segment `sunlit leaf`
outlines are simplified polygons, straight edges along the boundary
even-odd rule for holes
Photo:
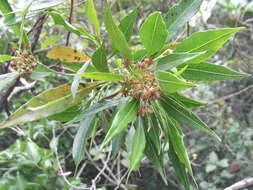
[[[86,5],[86,13],[88,18],[90,22],[94,27],[96,31],[96,32],[99,36],[100,32],[100,24],[97,16],[97,12],[95,8],[93,0],[87,0]]]
[[[189,37],[183,40],[177,48],[176,48],[175,52],[186,52],[190,53],[201,52],[205,51],[207,52],[203,55],[198,57],[190,61],[192,63],[197,63],[207,59],[214,55],[221,46],[231,37],[236,33],[244,28],[240,27],[237,27],[239,28],[233,28],[217,29],[200,32],[195,33]]]
[[[180,90],[187,89],[185,88],[190,88],[196,86],[196,85],[190,82],[187,82],[180,79],[175,75],[169,72],[163,71],[157,71],[156,74],[156,76],[158,80],[159,85],[165,92],[170,93],[174,93]]]
[[[93,53],[92,58],[92,62],[94,66],[95,66],[98,71],[103,72],[109,72],[108,66],[107,63],[106,53],[104,45],[103,45],[100,47]]]
[[[41,42],[41,49],[44,49],[54,44],[59,41],[60,41],[61,37],[60,35],[53,35],[47,38]]]
[[[0,63],[3,62],[11,60],[13,57],[14,56],[8,55],[0,55]]]
[[[205,62],[203,62],[199,63],[189,64],[186,70],[182,73],[182,77],[189,80],[204,81],[210,81],[229,80],[234,79],[236,78],[250,76],[250,75],[242,73],[237,72],[222,66],[209,63]]]
[[[107,8],[105,14],[105,25],[108,32],[109,37],[112,42],[113,46],[114,47],[123,55],[127,58],[131,58],[132,57],[131,52],[126,39],[123,33],[115,23],[113,19],[113,17],[109,8]]]

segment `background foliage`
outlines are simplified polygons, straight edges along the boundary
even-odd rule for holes
[[[252,116],[252,77],[239,80],[212,84],[202,83],[195,89],[185,91],[188,95],[204,102],[208,102],[207,107],[195,110],[209,126],[219,134],[224,143],[220,145],[211,138],[196,131],[190,130],[186,132],[185,142],[194,168],[195,177],[201,189],[222,189],[243,178],[251,176],[253,168],[252,164],[253,160],[252,144],[253,140]],[[77,127],[74,123],[70,128],[59,122],[45,119],[40,121],[27,124],[26,128],[22,128],[15,132],[7,129],[0,131],[0,176],[0,189],[71,189],[66,180],[75,185],[89,184],[99,171],[95,168],[104,165],[98,159],[103,158],[106,162],[106,155],[95,146],[90,149],[84,171],[76,174],[75,164],[71,156],[71,151],[74,137],[77,132]],[[203,4],[200,12],[191,21],[182,34],[182,38],[188,34],[200,30],[212,28],[246,26],[247,29],[237,34],[235,39],[225,45],[211,61],[221,65],[227,65],[231,68],[252,74],[252,49],[253,39],[251,34],[253,26],[253,6],[251,1],[221,0],[207,1]],[[54,26],[55,20],[49,18],[45,22],[39,37],[39,42],[35,50],[36,56],[40,57],[41,62],[52,67],[57,67],[54,61],[46,58],[46,51],[55,44],[64,45],[67,33],[61,25]],[[32,78],[39,80],[35,88],[18,94],[11,100],[10,108],[11,112],[19,107],[33,96],[49,88],[57,86],[69,80],[69,78],[61,75],[57,75],[51,72],[42,70],[42,72],[33,73]],[[140,9],[139,14],[144,16],[156,10],[166,12],[168,4],[172,6],[177,1],[138,0],[140,1],[122,0],[116,2],[112,13],[117,17],[122,17],[136,6]],[[135,173],[129,179],[129,189],[167,189],[158,173],[154,170],[150,164],[144,161],[139,173]],[[9,54],[12,43],[17,40],[2,19],[0,48],[1,46],[1,54]],[[93,30],[83,17],[86,10],[82,1],[76,1],[72,21]],[[93,52],[87,44],[87,40],[72,34],[70,42],[71,46],[79,50],[85,50],[88,55]],[[42,6],[45,1],[41,1],[42,5],[31,7],[24,23],[25,28],[29,31]],[[183,189],[176,178],[174,171],[168,162],[166,169],[170,180],[169,185],[171,189]],[[69,12],[69,3],[65,2],[57,6],[57,10],[64,14],[67,19]],[[24,9],[24,1],[12,1],[12,5],[15,10]],[[127,165],[127,159],[117,160],[108,166],[114,171],[119,161],[123,165]],[[116,186],[102,185],[100,189],[112,189]],[[1,73],[6,73],[6,65],[1,65],[0,69]],[[99,180],[99,184],[109,183],[105,177]],[[1,121],[7,118],[6,112],[0,114]],[[102,11],[103,4],[97,3],[96,7]],[[123,159],[129,157],[126,152],[122,152]],[[144,20],[137,20],[138,27]],[[99,27],[95,25],[95,30],[99,34]],[[126,168],[120,168],[124,171],[118,173],[125,174]],[[126,138],[131,138],[131,130]],[[75,111],[69,111],[69,115]],[[240,92],[240,89],[247,89]],[[239,94],[232,94],[239,91]],[[60,2],[52,1],[56,4]],[[138,31],[134,31],[135,36]]]

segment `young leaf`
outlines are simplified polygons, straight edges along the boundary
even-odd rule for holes
[[[185,88],[190,88],[196,86],[196,85],[190,82],[187,82],[180,79],[175,75],[169,72],[163,71],[157,71],[156,74],[157,79],[160,87],[167,93],[174,93],[180,90],[187,89]]]
[[[123,80],[123,76],[121,75],[109,73],[99,72],[93,72],[91,73],[75,74],[73,75],[78,76],[79,76],[92,79],[105,81],[112,82],[116,82],[121,81]]]
[[[221,141],[221,139],[217,136],[215,132],[208,128],[208,127],[201,119],[186,108],[180,103],[171,97],[163,95],[160,99],[162,107],[163,107],[169,116],[170,116],[180,123],[182,123],[188,126],[195,128],[199,130],[207,133],[211,135],[217,139],[219,141]]]
[[[176,101],[180,102],[182,105],[188,108],[194,108],[206,105],[207,103],[200,102],[187,97],[182,94],[177,92],[178,93],[170,94],[169,96],[175,99],[176,99]]]
[[[182,163],[180,161],[177,154],[176,153],[173,147],[172,142],[170,142],[169,145],[169,153],[168,151],[169,158],[172,163],[172,165],[180,181],[184,186],[185,190],[190,190],[190,183],[188,175],[186,169],[185,165]]]
[[[109,37],[112,42],[114,48],[115,47],[124,57],[129,58],[131,58],[132,57],[130,49],[129,49],[127,41],[124,35],[117,25],[115,23],[112,16],[110,9],[108,8],[105,13],[105,25],[108,32]]]
[[[166,56],[160,59],[157,64],[156,69],[159,70],[169,70],[180,65],[197,57],[204,54],[204,52],[199,52],[195,53],[174,53]]]
[[[71,94],[70,86],[69,84],[65,84],[56,88],[53,88],[45,91],[37,96],[33,97],[32,99],[22,106],[12,114],[8,120],[1,123],[0,122],[0,127],[3,128],[12,126],[18,124],[25,123],[41,119],[55,114],[60,113],[69,108],[73,106],[78,104],[92,89],[96,87],[96,85],[85,87],[80,88],[77,93],[75,98],[74,100]]]
[[[143,156],[143,153],[145,148],[146,142],[145,133],[143,127],[142,121],[140,117],[137,122],[137,128],[134,136],[131,150],[130,161],[130,172],[138,169],[140,162]]]
[[[192,63],[197,63],[207,59],[214,55],[221,46],[231,37],[236,33],[242,29],[244,29],[241,27],[237,27],[239,28],[233,28],[217,29],[200,32],[195,33],[191,36],[182,41],[178,47],[176,48],[175,52],[189,52],[187,53],[201,52],[205,51],[207,52],[203,55],[198,57],[190,61]]]
[[[142,25],[140,29],[140,39],[144,46],[147,51],[148,55],[150,56],[157,52],[159,52],[163,47],[168,34],[166,27],[160,12],[155,12],[148,16],[148,17]]]
[[[87,117],[80,122],[80,126],[74,139],[72,150],[72,154],[76,167],[78,167],[78,166],[83,159],[84,159],[86,146],[87,140],[90,136],[94,125],[94,121],[95,115],[89,115],[91,116]]]
[[[2,62],[9,61],[14,57],[10,55],[0,55],[0,64]]]
[[[100,24],[97,16],[97,12],[95,8],[93,0],[87,0],[86,7],[86,11],[88,19],[92,25],[93,25],[95,29],[97,34],[100,35]]]
[[[92,58],[92,62],[94,66],[95,66],[98,71],[103,72],[109,72],[108,65],[107,66],[107,61],[105,49],[104,45],[103,45],[100,47],[93,53]]]
[[[196,14],[200,7],[203,1],[204,0],[182,0],[179,4],[171,8],[167,13],[165,17],[165,20],[169,34],[167,41],[171,40],[171,39],[177,35],[185,24]]]
[[[55,46],[47,53],[47,57],[53,59],[59,59],[60,61],[67,62],[75,62],[73,63],[85,62],[89,60],[89,57],[81,52],[69,47],[63,46]]]
[[[138,13],[137,9],[135,9],[132,11],[120,21],[119,27],[120,29],[123,33],[128,43],[130,41],[132,34],[134,25],[136,21],[137,15],[137,11]]]
[[[48,11],[47,14],[49,14],[53,19],[56,25],[57,24],[62,25],[67,31],[72,32],[79,36],[80,35],[80,31],[74,26],[72,25],[64,19],[62,15],[57,12],[53,11]]]
[[[214,81],[225,80],[229,80],[241,77],[250,76],[250,75],[237,72],[222,66],[209,63],[205,62],[203,62],[199,63],[189,64],[186,70],[182,73],[182,77],[189,80],[204,81]]]
[[[112,124],[108,132],[107,133],[105,138],[101,146],[102,147],[103,147],[107,144],[108,144],[111,139],[122,132],[127,126],[130,122],[134,121],[137,115],[139,104],[140,103],[136,100],[134,99],[129,102],[121,106],[113,119]]]

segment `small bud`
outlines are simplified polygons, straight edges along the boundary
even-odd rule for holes
[[[143,70],[146,66],[145,62],[139,62],[137,65],[138,69],[142,70],[142,68]]]
[[[144,62],[149,66],[153,64],[153,59],[151,58],[146,58],[145,57]]]

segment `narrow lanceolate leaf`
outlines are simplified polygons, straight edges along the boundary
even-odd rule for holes
[[[123,80],[123,76],[121,75],[109,73],[99,72],[94,72],[90,73],[76,74],[73,75],[78,76],[79,76],[92,79],[97,80],[99,80],[111,82],[116,82],[121,81]]]
[[[185,190],[190,190],[190,184],[189,177],[187,173],[186,167],[180,160],[173,147],[172,142],[170,142],[169,145],[169,153],[168,151],[169,158],[178,177],[180,181],[184,186]]]
[[[107,61],[105,49],[104,45],[103,45],[100,47],[93,53],[92,58],[92,62],[94,66],[95,66],[98,71],[103,72],[109,72],[108,65],[107,66]]]
[[[57,12],[53,11],[48,12],[46,13],[49,14],[53,19],[56,25],[57,24],[62,25],[67,31],[75,33],[76,35],[80,35],[80,31],[74,26],[72,25],[68,22],[66,20],[62,15]]]
[[[198,12],[203,0],[182,0],[179,4],[171,8],[168,12],[165,17],[165,20],[169,34],[168,39],[167,38],[168,42],[170,40],[177,35],[185,24]]]
[[[193,177],[193,174],[190,162],[183,139],[183,134],[181,130],[177,125],[177,124],[173,119],[168,116],[167,118],[169,134],[170,139],[170,143],[172,143],[172,145],[180,161],[184,164],[188,171],[191,176]]]
[[[161,153],[159,149],[158,151],[155,146],[149,137],[146,137],[147,143],[146,142],[145,154],[151,163],[154,164],[154,165],[160,174],[162,178],[165,183],[166,184],[167,184],[167,180],[166,173],[164,165],[164,156],[162,150]]]
[[[72,151],[72,155],[76,166],[77,168],[78,166],[83,159],[84,159],[86,146],[87,140],[90,136],[94,125],[94,121],[95,115],[90,115],[90,116],[85,118],[85,119],[80,122],[80,126],[74,139]]]
[[[70,88],[71,88],[69,84],[65,84],[56,88],[54,88],[47,90],[36,96],[22,106],[12,114],[8,120],[1,123],[0,124],[1,128],[13,126],[13,125],[25,123],[41,119],[65,111],[65,110],[78,104],[92,89],[96,87],[96,85],[84,87],[81,87],[78,91],[76,95],[75,99],[73,99]]]
[[[199,56],[204,54],[204,52],[200,52],[196,53],[174,53],[166,56],[160,59],[157,64],[156,69],[159,70],[168,70],[178,66]]]
[[[185,88],[190,88],[196,86],[196,85],[190,82],[187,82],[180,79],[175,75],[169,72],[163,71],[157,71],[156,74],[157,79],[160,87],[167,93],[174,93],[180,90],[187,89]]]
[[[142,123],[141,118],[138,119],[137,127],[133,140],[131,152],[130,159],[130,171],[138,170],[141,160],[143,156],[143,153],[145,148],[146,142],[145,133],[143,128],[143,124]]]
[[[231,37],[236,33],[242,29],[244,28],[240,27],[238,28],[233,28],[217,29],[200,32],[195,33],[191,36],[182,41],[178,47],[176,48],[175,52],[189,52],[187,53],[201,52],[205,51],[207,52],[203,55],[198,57],[190,61],[192,63],[197,63],[207,59],[214,55],[221,46]]]
[[[165,96],[164,95],[160,98],[161,104],[167,113],[177,121],[180,123],[182,123],[190,127],[192,127],[209,134],[216,138],[217,140],[221,141],[219,137],[217,136],[215,132],[208,128],[208,127],[200,118],[190,111],[179,102],[172,98],[173,97]]]
[[[101,146],[104,147],[107,143],[108,145],[109,141],[117,135],[121,133],[127,126],[128,124],[136,119],[136,116],[138,111],[139,103],[137,100],[134,99],[129,102],[121,106],[116,114],[113,119],[112,124],[108,132],[107,133],[105,138]]]
[[[155,12],[148,16],[148,17],[142,25],[140,29],[140,37],[141,41],[146,49],[149,56],[153,55],[155,53],[160,51],[163,47],[168,34],[165,23],[164,22],[160,12]]]
[[[8,55],[0,55],[0,63],[3,62],[11,60],[13,57],[14,56]]]
[[[150,124],[149,128],[147,132],[147,136],[150,137],[151,140],[155,146],[159,153],[160,153],[161,148],[160,133],[160,129],[157,119],[153,113],[151,116],[146,119],[148,120],[144,120],[145,125]]]
[[[184,94],[178,93],[175,93],[168,95],[175,99],[186,107],[189,108],[194,108],[206,105],[207,103],[200,102],[192,99],[183,95]]]
[[[120,23],[119,27],[120,29],[123,33],[128,43],[130,41],[132,34],[135,22],[136,22],[137,14],[137,9],[135,9],[132,11],[121,20]]]
[[[113,45],[123,56],[127,58],[131,58],[132,57],[131,52],[126,39],[123,33],[115,23],[112,16],[110,9],[107,9],[105,13],[105,25],[108,32],[109,37]]]
[[[95,8],[93,0],[87,0],[86,7],[86,13],[88,18],[90,22],[93,26],[95,29],[97,34],[100,35],[100,24],[97,16],[97,12]]]
[[[69,47],[63,46],[55,46],[47,53],[47,57],[53,59],[59,59],[61,61],[66,62],[70,62],[79,63],[88,61],[90,58],[88,56],[81,52]]]
[[[229,80],[241,77],[250,76],[247,74],[245,74],[237,72],[222,66],[209,63],[205,62],[203,62],[199,63],[189,64],[186,70],[182,73],[182,77],[189,80],[204,81],[210,81]]]

